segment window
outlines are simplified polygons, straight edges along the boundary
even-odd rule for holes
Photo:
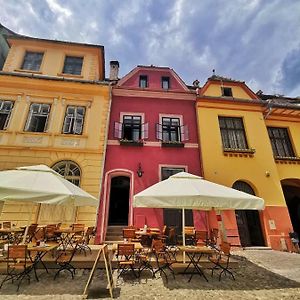
[[[24,58],[23,63],[21,68],[25,70],[39,71],[43,56],[43,53],[37,52],[30,52],[26,51]]]
[[[168,89],[170,88],[170,78],[168,77],[162,77],[161,81],[162,79],[162,88],[167,90]]]
[[[66,74],[81,75],[82,66],[83,62],[83,57],[80,57],[66,56],[64,64],[63,73]]]
[[[29,113],[25,128],[25,131],[34,132],[45,132],[49,115],[50,109],[50,104],[44,104],[32,103],[30,107]]]
[[[295,156],[289,136],[287,128],[268,127],[268,132],[272,147],[273,151],[275,157],[295,157]]]
[[[66,111],[65,120],[64,118],[63,133],[66,134],[78,134],[78,135],[82,134],[85,112],[85,107],[73,106],[68,106]]]
[[[232,89],[228,87],[223,87],[221,88],[222,92],[222,96],[231,97],[232,97]]]
[[[80,168],[75,162],[71,161],[60,161],[53,166],[52,169],[61,175],[66,179],[77,186],[80,186],[80,182],[81,172]]]
[[[251,186],[247,183],[243,181],[237,180],[239,181],[237,181],[233,184],[232,188],[237,190],[242,191],[249,194],[254,195],[255,195],[255,193]]]
[[[166,167],[162,167],[161,170],[161,179],[162,181],[169,178],[171,176],[180,172],[185,172],[185,168],[176,168]]]
[[[180,122],[179,118],[171,118],[163,117],[162,120],[162,138],[163,142],[177,141],[179,142],[181,141],[180,136]]]
[[[144,75],[140,75],[139,80],[139,87],[143,88],[147,88],[148,86],[148,76]]]
[[[114,123],[114,137],[120,139],[118,140],[123,140],[122,142],[126,143],[131,142],[137,142],[142,144],[142,140],[147,139],[148,137],[148,123],[143,123],[142,125],[142,117],[138,115],[123,115],[123,123],[117,122]]]
[[[223,117],[219,117],[219,123],[221,134],[223,146],[223,148],[232,149],[248,149],[242,118]]]
[[[0,100],[0,130],[5,130],[8,124],[11,113],[13,106],[13,102],[11,101]]]
[[[141,138],[141,116],[134,116],[127,115],[123,116],[123,139],[135,141],[139,141]]]

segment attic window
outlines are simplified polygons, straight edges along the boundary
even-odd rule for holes
[[[142,88],[147,88],[148,86],[148,76],[144,75],[140,75],[139,80],[139,87]]]
[[[64,74],[81,75],[83,61],[83,57],[66,56],[65,59],[64,63],[63,72]]]
[[[170,88],[170,78],[168,77],[162,77],[161,81],[162,79],[162,88],[166,90]]]
[[[222,94],[223,95],[221,96],[232,97],[232,89],[229,87],[223,87],[221,88]]]
[[[38,71],[40,70],[40,68],[43,56],[43,53],[39,52],[32,52],[26,51],[21,69],[25,70]]]

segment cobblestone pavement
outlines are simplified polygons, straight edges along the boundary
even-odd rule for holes
[[[150,274],[145,273],[140,280],[133,279],[130,274],[116,280],[116,287],[114,290],[114,296],[118,299],[140,299],[144,300],[157,299],[224,299],[228,300],[241,299],[300,299],[300,255],[298,254],[280,252],[269,250],[249,250],[234,252],[234,256],[239,262],[239,266],[235,270],[236,282],[229,277],[225,277],[219,282],[217,276],[212,278],[210,275],[210,270],[204,270],[210,282],[207,282],[198,276],[194,276],[190,283],[186,275],[176,275],[175,281],[170,275],[168,282],[163,278],[152,279]],[[15,300],[19,299],[26,300],[41,300],[56,299],[73,300],[81,299],[81,295],[87,280],[89,272],[82,270],[78,270],[74,280],[71,279],[70,274],[61,274],[57,280],[53,281],[54,270],[50,270],[49,275],[42,270],[40,271],[40,282],[32,281],[30,285],[26,282],[22,283],[19,294],[16,291],[16,285],[9,283],[5,284],[0,291],[0,300]],[[106,289],[104,271],[98,270],[92,283],[89,292],[89,299],[109,299],[109,295]],[[117,274],[114,272],[115,280]]]

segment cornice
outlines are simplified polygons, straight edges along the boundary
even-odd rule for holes
[[[168,99],[179,100],[185,100],[196,101],[196,99],[195,94],[179,91],[174,92],[172,91],[164,91],[146,90],[122,88],[113,88],[113,96],[124,96],[129,97],[150,98]]]

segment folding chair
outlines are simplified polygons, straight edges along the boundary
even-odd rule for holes
[[[140,239],[136,237],[135,231],[137,230],[134,228],[124,228],[123,231],[123,238],[128,240],[130,242],[140,242]]]
[[[191,226],[186,226],[185,228],[184,226],[184,231],[185,235],[186,245],[194,245],[195,243],[195,228]]]
[[[28,243],[32,242],[32,241],[35,236],[35,234],[37,230],[38,224],[31,224],[28,228],[26,239],[26,243]]]
[[[208,244],[208,236],[207,231],[201,231],[196,230],[195,233],[195,245],[200,246],[207,246]]]
[[[76,251],[77,251],[78,243],[76,243],[75,247],[71,250],[62,250],[58,257],[57,258],[55,263],[59,265],[59,269],[55,274],[54,279],[54,281],[61,271],[66,270],[71,273],[73,279],[75,274],[76,268],[72,265],[72,261]]]
[[[4,221],[3,224],[3,229],[11,229],[11,222],[9,221]]]
[[[139,278],[134,269],[134,266],[136,262],[135,255],[135,250],[134,245],[133,243],[129,243],[127,244],[118,244],[117,254],[118,268],[118,273],[121,269],[121,271],[118,276],[118,278],[124,273],[129,270],[131,270],[136,278]]]
[[[3,280],[0,286],[1,289],[3,285],[6,281],[12,280],[12,284],[16,279],[18,282],[17,292],[18,290],[19,292],[19,288],[24,278],[26,277],[30,284],[30,278],[29,274],[30,272],[33,268],[33,263],[30,261],[27,250],[27,245],[13,245],[8,247],[7,267],[7,271],[6,276]]]
[[[232,271],[229,270],[230,268],[229,264],[230,260],[230,250],[231,246],[230,243],[226,242],[222,242],[220,246],[220,251],[216,258],[212,257],[208,259],[214,264],[214,267],[212,269],[212,277],[215,269],[220,269],[221,271],[219,275],[219,282],[221,279],[222,274],[230,274],[232,277],[234,281],[235,279],[235,278],[232,272]]]
[[[94,227],[92,226],[90,227],[88,227],[86,231],[82,237],[78,239],[79,243],[78,244],[78,248],[79,252],[83,251],[85,254],[86,257],[86,252],[88,249],[91,255],[92,251],[90,247],[89,246],[89,242],[94,232]]]
[[[172,274],[174,279],[175,279],[175,274],[172,265],[176,261],[173,255],[167,250],[166,245],[161,241],[163,240],[153,240],[152,243],[152,251],[156,258],[157,268],[154,273],[155,274],[160,271],[160,275],[164,274],[166,278],[166,281],[168,281],[168,277],[166,272],[167,268],[171,273]]]
[[[209,245],[213,248],[217,249],[218,251],[217,246],[217,242],[219,230],[217,228],[213,228],[211,231],[210,236]]]

